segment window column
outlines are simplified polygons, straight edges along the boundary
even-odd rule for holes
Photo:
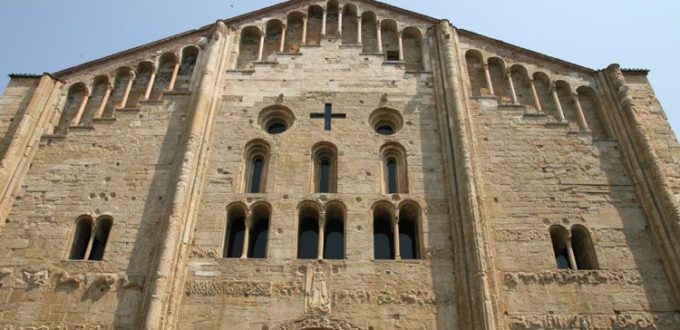
[[[318,257],[317,258],[318,260],[322,260],[323,258],[325,239],[325,229],[326,217],[326,213],[325,211],[321,211],[319,215],[319,219],[318,244],[317,253]]]
[[[484,63],[483,65],[486,81],[487,85],[490,95],[495,95],[490,72],[488,63]]]
[[[240,259],[247,259],[250,241],[250,233],[253,227],[253,212],[250,210],[248,210],[246,215],[245,222],[245,226],[242,253]]]
[[[259,48],[258,53],[258,57],[257,62],[261,62],[262,60],[264,48],[265,34],[261,31],[260,30],[261,35],[260,36]]]
[[[307,36],[307,34],[308,18],[309,17],[305,16],[303,18],[303,23],[302,40],[301,42],[303,45],[306,44]]]
[[[511,73],[511,70],[508,70],[506,77],[508,84],[510,88],[512,100],[513,104],[515,105],[519,104],[515,88]]]
[[[530,87],[534,101],[534,105],[536,109],[538,112],[542,112],[543,111],[542,108],[538,94],[535,85],[534,80],[535,79],[531,78],[529,80]]]
[[[571,240],[571,237],[568,237],[566,241],[567,251],[569,259],[570,264],[570,268],[573,270],[577,270],[578,268],[576,263],[576,259],[574,253]]]
[[[585,131],[590,131],[586,120],[584,114],[580,101],[578,98],[578,94],[575,92],[573,93],[572,94],[572,99],[576,106],[576,111],[578,116],[579,124],[582,130]]]
[[[167,91],[172,91],[174,88],[178,75],[181,63],[182,62],[178,60],[175,64],[175,67],[174,65],[172,76],[167,88]]]
[[[112,84],[108,81],[106,88],[105,93],[102,99],[102,101],[95,115],[95,118],[101,118],[106,107],[111,94],[113,88]]]
[[[142,100],[148,100],[150,96],[155,79],[156,78],[157,70],[156,68],[153,68],[151,72],[151,73],[147,87],[144,95],[144,99]]]
[[[121,102],[118,106],[123,109],[126,105],[134,82],[136,77],[136,73],[132,70],[129,74],[130,76]]]
[[[361,16],[357,16],[358,26],[358,34],[357,38],[358,44],[362,44],[362,18]]]
[[[285,42],[286,39],[287,25],[283,24],[282,27],[282,32],[281,36],[280,47],[279,52],[282,53],[284,52]]]
[[[560,122],[566,122],[565,116],[557,93],[555,85],[551,82],[551,91],[553,98],[554,101],[556,105],[557,110],[558,120]]]
[[[78,126],[82,116],[84,112],[90,96],[90,92],[89,89],[86,89],[83,95],[82,101],[76,114],[71,121],[70,125],[73,126]]]
[[[399,61],[404,61],[404,55],[403,40],[402,33],[400,30],[398,33],[398,37],[399,55]]]
[[[376,18],[377,33],[377,37],[378,53],[383,53],[383,48],[381,35],[381,31],[380,20]]]
[[[401,260],[400,251],[400,247],[399,226],[399,216],[397,215],[393,215],[392,218],[393,223],[392,224],[393,227],[394,255],[395,260]]]
[[[327,27],[326,28],[327,18],[327,10],[324,6],[324,8],[322,8],[322,27],[321,36],[323,39],[326,35]]]

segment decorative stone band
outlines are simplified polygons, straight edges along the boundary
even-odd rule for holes
[[[279,329],[282,330],[291,330],[314,329],[321,329],[344,330],[361,330],[363,329],[345,321],[322,318],[308,318],[301,320],[293,321],[282,325]]]
[[[524,272],[512,273],[505,273],[504,277],[506,285],[513,287],[519,284],[529,285],[532,284],[587,284],[594,285],[603,284],[642,285],[644,281],[641,274],[637,271],[633,270],[614,270],[610,271],[600,270],[583,271],[561,270],[546,271],[531,273]]]
[[[258,296],[271,297],[272,293],[272,284],[263,282],[228,281],[188,281],[185,287],[185,293],[188,295],[194,295],[209,296],[224,295],[236,297],[253,297]]]
[[[672,329],[676,322],[680,321],[680,316],[676,313],[633,313],[629,314],[593,314],[589,315],[579,314],[563,314],[508,316],[508,322],[509,328],[514,329],[623,329]]]

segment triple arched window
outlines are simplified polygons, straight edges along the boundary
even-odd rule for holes
[[[71,246],[71,250],[69,256],[69,260],[102,260],[112,226],[113,222],[112,218],[105,216],[99,217],[96,221],[88,214],[77,219],[76,223],[76,227]]]
[[[586,228],[577,225],[572,227],[570,231],[561,226],[554,226],[550,228],[550,233],[556,264],[558,269],[590,270],[599,268],[593,245],[590,235]]]

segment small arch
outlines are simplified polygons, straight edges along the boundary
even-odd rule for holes
[[[479,96],[491,94],[489,92],[488,86],[486,86],[486,79],[484,69],[484,64],[483,55],[478,50],[470,49],[465,53],[466,65],[470,81],[473,96]]]
[[[395,259],[393,222],[395,217],[395,211],[394,206],[386,202],[378,202],[372,207],[373,219],[373,230],[374,252],[374,259],[378,260]]]
[[[313,191],[317,193],[337,193],[337,165],[338,161],[337,156],[338,154],[337,147],[331,143],[327,142],[319,142],[313,146],[312,150],[313,174],[313,181],[314,185]]]
[[[342,21],[342,44],[358,44],[358,16],[357,6],[353,4],[346,4],[342,10],[343,14]]]
[[[89,98],[86,106],[78,125],[82,125],[86,126],[90,125],[97,112],[101,106],[105,96],[107,90],[110,86],[109,77],[106,75],[97,75],[93,80],[92,88],[92,92]]]
[[[109,237],[110,232],[113,224],[113,219],[107,216],[102,217],[98,218],[95,227],[95,231],[89,258],[89,260],[103,260],[104,253]]]
[[[345,259],[345,229],[346,209],[345,205],[338,201],[328,202],[326,206],[325,218],[323,259]]]
[[[307,28],[307,37],[306,44],[311,45],[319,45],[322,37],[321,34],[322,30],[323,16],[323,8],[318,5],[312,5],[308,9],[308,13],[307,15],[308,19]]]
[[[362,35],[363,53],[375,53],[378,51],[377,32],[377,18],[374,12],[370,11],[367,11],[362,13],[361,17],[362,21],[362,29],[361,33]]]
[[[284,49],[285,52],[296,53],[300,52],[300,46],[302,43],[303,30],[304,26],[304,21],[305,15],[298,11],[293,11],[287,15],[286,33],[286,37]]]
[[[134,69],[127,67],[120,67],[116,72],[116,74],[113,88],[110,96],[109,101],[105,107],[102,117],[110,118],[114,116],[114,112],[116,108],[124,106],[122,102],[125,96],[126,90],[127,92],[127,87],[131,80],[134,79]]]
[[[89,216],[85,215],[80,217],[76,221],[76,226],[74,235],[69,256],[69,260],[84,260],[86,257],[93,230],[93,219]]]
[[[199,48],[193,45],[183,47],[181,62],[179,70],[174,87],[174,90],[186,90],[190,89],[191,80],[198,58],[200,52]]]
[[[244,192],[249,193],[264,193],[266,190],[266,186],[268,170],[268,166],[270,158],[270,146],[266,141],[259,139],[248,142],[244,150]]]
[[[159,65],[150,96],[150,100],[161,100],[163,96],[164,92],[168,91],[171,82],[177,65],[179,63],[176,54],[168,52],[163,54],[160,59]]]
[[[338,37],[339,23],[339,5],[337,0],[329,0],[326,5],[327,11],[326,26],[327,26],[326,31],[326,37],[330,37],[333,38]]]
[[[421,229],[422,221],[421,219],[422,211],[419,205],[413,201],[405,201],[400,204],[399,211],[399,239],[400,255],[401,259],[420,259],[422,247],[421,239]]]
[[[580,270],[591,270],[599,268],[592,240],[588,231],[585,227],[578,225],[574,225],[571,229],[571,240],[575,261],[576,259],[576,268]]]
[[[252,224],[250,230],[250,242],[248,252],[248,258],[258,258],[262,259],[267,257],[267,250],[269,231],[271,212],[271,206],[264,202],[256,203],[252,208]]]
[[[530,79],[527,68],[520,64],[516,64],[511,67],[510,71],[513,84],[518,102],[522,105],[534,107],[533,94],[530,87]]]
[[[400,59],[399,39],[398,32],[399,30],[397,22],[391,19],[386,19],[381,21],[380,25],[382,42],[383,50],[385,57],[387,61],[399,61]]]
[[[571,264],[568,249],[569,234],[566,228],[558,225],[555,225],[550,228],[550,235],[553,248],[554,255],[556,263],[558,269],[570,269],[574,267]]]
[[[270,134],[280,134],[288,130],[293,126],[295,119],[295,115],[291,109],[282,105],[273,105],[263,109],[258,116],[258,122],[263,130]]]
[[[555,83],[555,89],[566,120],[567,120],[571,129],[576,130],[580,130],[579,122],[578,118],[577,109],[575,103],[573,99],[573,91],[569,83],[563,80],[557,80]]]
[[[281,40],[283,36],[283,22],[277,19],[272,19],[267,22],[266,27],[266,31],[264,45],[263,59],[265,59],[268,61],[273,61],[275,55],[279,52],[281,44]]]
[[[418,28],[411,26],[402,29],[403,56],[406,66],[406,71],[420,71],[424,70],[423,49],[422,33]]]
[[[244,241],[246,227],[247,209],[245,205],[241,203],[234,203],[227,207],[227,219],[223,251],[223,258],[239,258],[243,255]]]
[[[241,31],[239,47],[239,53],[237,61],[237,68],[242,69],[251,68],[258,59],[259,54],[260,40],[262,32],[257,26],[246,26]]]
[[[550,77],[546,74],[542,72],[535,72],[533,75],[534,83],[539,99],[541,106],[543,112],[547,114],[551,115],[555,118],[559,118],[557,105],[556,104],[552,92],[553,86]]]
[[[89,91],[85,84],[81,82],[76,82],[68,90],[65,105],[58,125],[55,131],[56,134],[66,134],[70,125],[83,103],[85,96],[89,95]]]
[[[297,259],[316,259],[319,255],[318,251],[319,241],[319,230],[320,208],[314,203],[304,203],[299,207],[298,228],[298,238]]]
[[[382,164],[383,178],[383,192],[388,194],[403,193],[408,193],[408,174],[407,155],[403,146],[396,142],[389,142],[381,147],[380,154]]]
[[[155,69],[154,63],[148,61],[144,61],[139,64],[137,68],[136,77],[128,97],[127,104],[124,106],[127,108],[134,108],[138,106],[139,101],[143,99],[146,93],[147,88],[151,78],[152,74]]]
[[[586,86],[577,87],[578,98],[582,108],[585,117],[592,134],[594,140],[604,140],[610,136],[605,129],[604,122],[605,122],[600,100],[597,94],[593,88]]]
[[[507,69],[505,63],[501,58],[497,57],[490,57],[488,61],[489,70],[495,94],[498,98],[498,104],[511,104],[513,100],[512,99],[510,88],[507,81]]]

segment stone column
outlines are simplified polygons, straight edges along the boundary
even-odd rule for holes
[[[250,243],[250,233],[252,229],[253,221],[253,215],[251,211],[248,211],[248,213],[245,220],[244,227],[245,227],[244,234],[242,253],[240,259],[247,259],[248,255],[248,251]]]
[[[362,44],[362,18],[363,17],[359,16],[357,18],[358,21],[357,26],[358,26],[357,39],[358,44]]]
[[[392,223],[393,229],[392,227],[393,232],[394,250],[394,254],[395,260],[401,260],[400,251],[400,247],[399,226],[399,217],[397,216],[393,216]]]
[[[130,76],[121,102],[119,105],[120,109],[121,108],[127,107],[126,106],[129,96],[131,89],[136,78],[136,75],[134,71],[130,72]]]
[[[483,65],[484,69],[487,86],[487,87],[489,91],[490,95],[495,95],[495,94],[491,78],[489,67],[487,63],[484,63]]]
[[[327,21],[327,10],[324,6],[323,10],[322,21],[322,27],[321,36],[323,39],[326,35],[327,29],[326,25]]]
[[[173,69],[173,71],[172,76],[167,88],[167,91],[172,91],[174,88],[178,74],[180,67],[180,61],[178,60]]]
[[[578,98],[578,94],[576,92],[572,93],[572,99],[576,107],[576,110],[578,118],[580,128],[584,131],[590,131],[586,120],[584,114],[580,101]]]
[[[343,25],[342,18],[343,20],[343,15],[342,8],[339,8],[338,13],[338,37],[341,38],[342,38]]]
[[[108,103],[109,98],[113,88],[111,83],[108,83],[106,87],[105,93],[102,99],[102,101],[95,115],[95,118],[101,118],[103,114]]]
[[[261,62],[263,59],[264,42],[265,38],[265,34],[263,32],[260,37],[259,48],[258,53],[258,57],[257,62]]]
[[[73,117],[71,121],[70,126],[78,126],[84,112],[90,96],[90,92],[91,91],[87,90],[82,99],[78,110],[74,117]]]
[[[519,104],[518,99],[516,94],[516,90],[514,84],[511,73],[509,70],[507,74],[506,73],[506,78],[511,91],[512,102],[516,105]]]
[[[542,112],[542,108],[538,94],[536,89],[534,80],[533,79],[529,79],[529,84],[532,94],[534,101],[534,105],[535,107],[538,112]]]
[[[404,55],[403,40],[402,33],[400,32],[398,32],[398,36],[399,54],[399,61],[404,61]]]
[[[377,37],[378,53],[383,53],[383,48],[381,34],[380,22],[378,19],[376,24],[377,26]]]
[[[307,35],[307,31],[308,19],[306,15],[304,18],[303,16],[303,23],[302,40],[302,44],[306,44]]]
[[[556,90],[555,85],[551,86],[551,91],[553,98],[553,99],[556,104],[558,119],[558,121],[563,123],[567,121],[566,120],[564,114],[559,97],[556,91]]]
[[[157,72],[157,70],[155,67],[152,71],[146,90],[143,100],[149,100],[150,96],[155,80]]]
[[[569,261],[570,263],[570,267],[573,271],[578,269],[573,249],[571,239],[571,237],[568,237],[566,243]]]
[[[318,226],[319,224],[318,248],[317,255],[318,255],[317,259],[319,260],[323,260],[323,256],[325,240],[325,231],[326,213],[321,211]]]
[[[286,38],[287,26],[285,25],[283,25],[281,39],[280,43],[280,47],[279,52],[282,53],[284,52],[285,42]]]

